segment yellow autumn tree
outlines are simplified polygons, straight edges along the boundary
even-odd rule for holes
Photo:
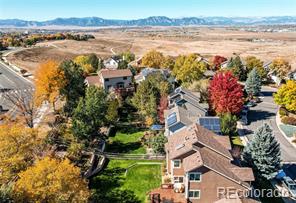
[[[4,184],[11,180],[12,178],[16,176],[18,172],[25,169],[27,166],[31,164],[34,158],[34,155],[40,146],[40,140],[37,135],[37,131],[33,129],[24,127],[24,126],[18,123],[6,124],[0,124],[0,185]]]
[[[53,106],[55,109],[55,103],[57,100],[59,96],[59,90],[64,86],[65,80],[64,73],[59,67],[59,63],[55,61],[51,60],[48,61],[40,65],[35,75],[36,80],[35,81],[35,89],[36,87],[35,97],[36,103],[40,105],[43,101],[49,101]]]
[[[274,95],[274,99],[277,104],[283,106],[288,110],[291,111],[296,112],[296,82],[292,80],[288,80],[287,83],[282,85]]]
[[[66,202],[87,202],[90,195],[87,185],[86,181],[80,177],[80,169],[72,164],[70,162],[68,159],[61,161],[49,157],[45,157],[45,158],[39,161],[33,166],[29,167],[26,171],[20,173],[19,178],[15,184],[13,189],[15,194],[15,198],[16,202],[45,202],[49,203]]]
[[[195,54],[190,54],[188,55],[181,55],[177,58],[172,72],[176,79],[180,81],[185,85],[189,85],[198,80],[202,78],[204,72],[206,71],[207,67],[206,63],[203,62],[198,60],[199,59],[199,55]]]
[[[90,60],[90,56],[82,55],[78,56],[74,59],[74,61],[75,63],[81,67],[82,67],[83,70],[86,75],[88,75],[88,74],[96,72],[96,71],[95,67],[93,67]]]
[[[282,58],[278,58],[274,60],[273,61],[271,65],[270,64],[270,69],[276,73],[276,75],[282,79],[288,75],[288,74],[291,70],[291,66],[288,61],[287,61]]]
[[[142,61],[142,66],[145,66],[153,68],[161,68],[163,63],[165,62],[165,58],[162,53],[155,50],[152,50],[148,52],[143,56]]]

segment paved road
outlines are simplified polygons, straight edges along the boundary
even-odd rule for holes
[[[263,87],[262,89],[262,93],[264,98],[261,100],[264,101],[260,103],[256,106],[251,108],[249,112],[248,117],[250,124],[247,126],[248,130],[247,135],[249,139],[252,139],[252,136],[253,130],[257,129],[260,126],[265,122],[269,124],[272,128],[276,138],[280,144],[281,148],[281,154],[283,163],[284,162],[292,162],[296,163],[296,148],[289,142],[287,140],[282,134],[278,128],[276,124],[276,114],[278,110],[278,106],[274,103],[272,95],[276,90],[276,89],[268,87]]]
[[[2,89],[9,90],[20,90],[31,89],[33,88],[33,84],[28,80],[24,78],[15,72],[7,66],[1,61],[0,62],[0,90]],[[2,94],[4,93],[0,91],[0,101],[0,105],[2,105],[4,109],[10,110],[10,112],[15,112],[15,109],[14,105],[5,100]]]
[[[289,142],[287,140],[277,127],[276,122],[276,114],[278,110],[278,106],[274,103],[272,95],[277,90],[269,87],[263,87],[262,90],[263,97],[262,102],[256,106],[251,108],[249,112],[248,117],[250,123],[247,127],[247,135],[249,140],[251,140],[253,135],[252,136],[253,131],[263,124],[265,122],[269,124],[272,128],[276,138],[280,144],[281,150],[281,156],[284,169],[286,173],[294,179],[296,179],[296,148]]]

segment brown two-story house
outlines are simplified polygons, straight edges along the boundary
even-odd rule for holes
[[[101,70],[100,70],[97,76],[90,76],[86,78],[85,82],[87,86],[94,85],[100,87],[101,87],[107,91],[119,91],[119,92],[123,91],[127,92],[128,91],[134,91],[133,80],[132,82],[133,76],[129,69],[103,69]]]
[[[196,124],[193,124],[179,131],[168,137],[168,141],[166,145],[166,157],[167,175],[171,180],[174,192],[178,193],[178,201],[173,200],[169,197],[165,197],[173,201],[170,202],[193,202],[211,203],[225,200],[231,203],[230,199],[235,197],[229,197],[226,191],[227,188],[231,188],[238,192],[250,190],[251,186],[251,183],[254,179],[253,173],[251,168],[241,167],[233,163],[233,159],[230,150],[229,138],[225,136],[220,136],[205,128]],[[250,202],[248,198],[244,198],[244,202]],[[180,195],[184,200],[180,201]]]

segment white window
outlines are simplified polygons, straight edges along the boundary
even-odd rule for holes
[[[189,181],[192,182],[200,182],[201,180],[201,173],[195,172],[193,173],[189,173]]]
[[[174,179],[174,183],[183,183],[184,179],[182,176],[175,176]]]
[[[189,194],[188,192],[189,198],[194,199],[200,199],[200,190],[189,190]]]
[[[180,168],[181,166],[181,160],[173,160],[173,167],[176,168]]]

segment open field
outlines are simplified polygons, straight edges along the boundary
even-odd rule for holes
[[[96,39],[87,41],[71,41],[67,40],[63,41],[45,42],[37,45],[43,48],[35,48],[10,55],[8,59],[20,66],[33,72],[40,63],[50,59],[54,59],[59,60],[72,58],[80,54],[95,53],[103,58],[112,55],[111,49],[118,53],[122,51],[129,50],[135,53],[139,57],[152,48],[162,52],[166,55],[176,56],[180,54],[193,53],[199,53],[209,58],[217,54],[229,57],[234,53],[238,53],[243,57],[254,55],[267,62],[277,57],[282,57],[286,59],[291,63],[293,68],[296,69],[296,36],[295,32],[251,32],[233,28],[177,27],[154,27],[152,28],[117,28],[99,29],[90,33],[95,35]]]

